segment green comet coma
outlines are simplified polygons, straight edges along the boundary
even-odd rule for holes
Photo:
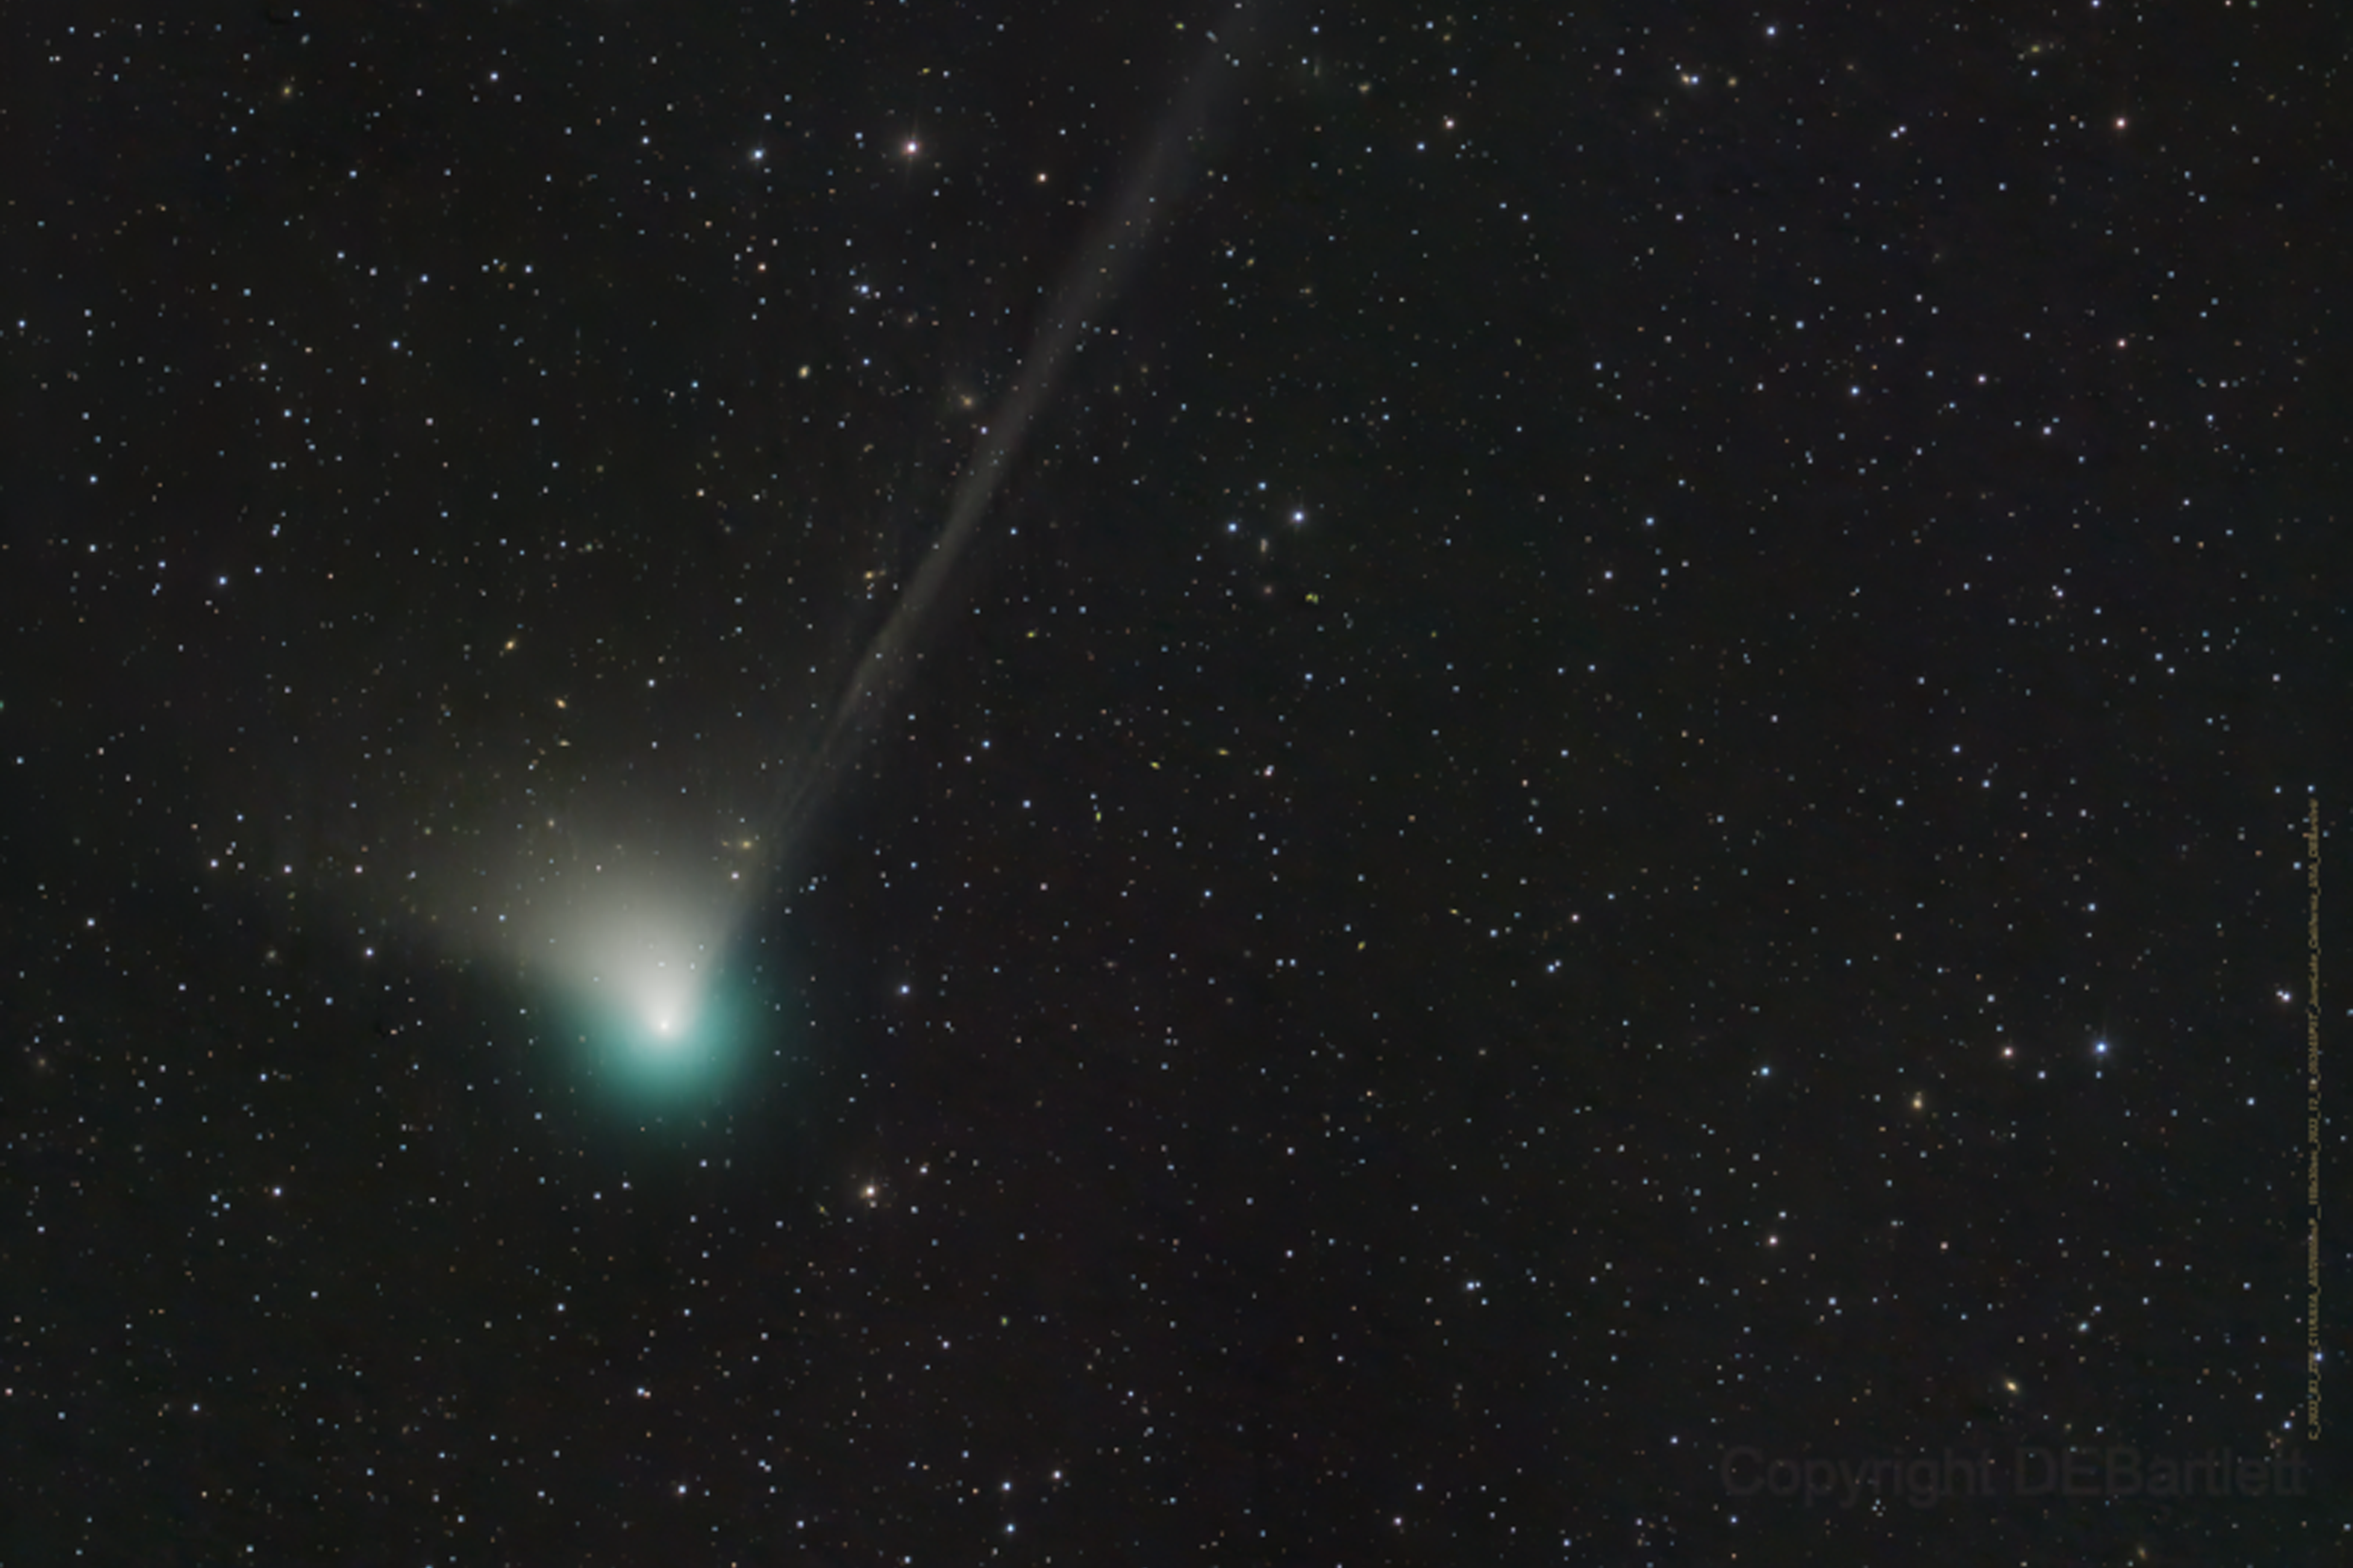
[[[745,1068],[764,1019],[781,1024],[781,1018],[752,985],[720,972],[706,987],[651,998],[617,987],[592,987],[587,994],[568,996],[560,1005],[563,1031],[592,1088],[625,1112],[689,1110],[718,1100]]]

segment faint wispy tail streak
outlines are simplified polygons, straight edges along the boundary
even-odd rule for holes
[[[830,720],[783,784],[772,843],[780,871],[868,734],[870,720],[906,680],[921,657],[936,612],[960,562],[1068,358],[1116,296],[1188,173],[1186,152],[1241,70],[1253,19],[1254,0],[1240,0],[1211,42],[1109,212],[1099,221],[1059,288],[1007,396],[991,419],[954,489],[947,519],[885,621],[856,666]]]

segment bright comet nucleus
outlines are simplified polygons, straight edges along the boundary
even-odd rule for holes
[[[625,959],[591,978],[592,987],[609,986],[621,1005],[640,1018],[655,1043],[664,1046],[678,1044],[692,1034],[707,966],[715,961],[715,941],[699,939],[692,932],[647,939],[644,955],[634,965]],[[663,952],[691,944],[694,950]]]
[[[564,1035],[584,1053],[583,1063],[592,1078],[632,1108],[697,1098],[722,1089],[742,1051],[751,1015],[743,977],[730,978],[725,960],[738,914],[730,895],[695,885],[694,877],[639,876],[600,878],[590,897],[539,913],[527,934],[528,963],[555,1002]]]

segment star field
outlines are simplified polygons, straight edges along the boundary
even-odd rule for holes
[[[0,1287],[8,1562],[2334,1564],[2353,1539],[2307,1370],[2344,1338],[2345,1231],[2318,1199],[2348,1158],[2325,1055],[2344,1031],[2333,926],[2312,924],[2344,801],[2346,141],[2342,27],[2299,5],[1448,12],[1267,4],[1168,13],[877,5],[269,5],[26,14],[9,99],[0,690],[0,1145],[13,1194]],[[2029,1489],[2024,1453],[2131,1450],[2139,1489]],[[1990,1455],[1986,1494],[1925,1498],[1853,1467]],[[2213,1488],[2150,1496],[2148,1476],[2228,1448]],[[1835,1493],[1772,1490],[1772,1464],[1847,1466]]]

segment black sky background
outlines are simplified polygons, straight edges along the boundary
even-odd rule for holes
[[[7,1041],[0,1556],[11,1562],[2344,1562],[2341,1467],[2306,1432],[2307,809],[2333,835],[2344,766],[2347,23],[2320,6],[1259,12],[716,6],[340,4],[22,9],[6,52],[0,713],[0,1006]],[[515,868],[593,833],[630,863],[709,866],[737,834],[761,839],[736,953],[774,1006],[724,1098],[689,1115],[591,1092],[533,976],[464,938],[491,911],[571,895]],[[1060,371],[908,679],[795,843],[763,838],[1080,257],[1216,33],[1237,65],[1138,265]],[[2307,1498],[1947,1498],[1933,1507],[1727,1495],[1727,1453],[1862,1460],[2073,1445],[2305,1458]],[[2344,1247],[2322,1211],[2328,1345]],[[2324,925],[2322,1041],[2343,1027]]]

